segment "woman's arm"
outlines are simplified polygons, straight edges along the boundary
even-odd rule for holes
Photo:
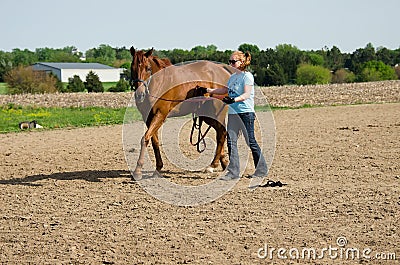
[[[250,98],[252,89],[252,86],[248,85],[245,85],[244,88],[244,93],[239,96],[235,98],[234,97],[235,102],[239,102],[244,101],[249,98]]]
[[[207,93],[214,94],[218,94],[220,95],[228,93],[228,88],[226,87],[223,87],[219,88],[211,89],[213,88],[207,88]]]

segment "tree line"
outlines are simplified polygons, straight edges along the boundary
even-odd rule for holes
[[[325,47],[319,50],[302,51],[295,46],[288,44],[281,44],[273,48],[262,50],[256,45],[246,43],[239,46],[238,50],[251,52],[252,58],[252,63],[249,70],[254,74],[256,83],[261,86],[283,85],[290,84],[310,84],[333,83],[360,82],[399,79],[400,75],[400,48],[393,50],[382,47],[375,48],[370,42],[364,48],[360,48],[351,53],[343,53],[336,45],[331,48]],[[0,51],[0,82],[4,82],[5,75],[17,67],[33,65],[38,62],[96,62],[119,68],[124,68],[129,71],[131,60],[129,48],[123,47],[113,47],[103,44],[98,47],[90,49],[83,53],[72,46],[57,49],[49,48],[38,48],[33,51],[26,49],[14,49],[10,52]],[[215,45],[197,46],[189,50],[180,49],[166,50],[157,50],[153,53],[160,57],[169,58],[173,64],[196,60],[207,60],[227,63],[231,54],[231,50],[219,51]]]

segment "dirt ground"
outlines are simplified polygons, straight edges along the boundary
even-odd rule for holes
[[[249,179],[243,177],[233,189],[217,200],[204,205],[188,207],[176,206],[157,200],[143,190],[140,185],[132,180],[124,157],[121,134],[122,126],[71,129],[4,134],[0,135],[0,263],[9,264],[307,264],[398,264],[400,257],[400,238],[399,234],[400,214],[400,103],[388,103],[274,111],[277,135],[275,156],[268,178],[288,185],[281,187],[265,187],[252,190],[248,189]],[[184,178],[166,163],[166,174],[172,181]],[[359,250],[360,257],[353,260],[351,255],[346,256],[349,250]],[[214,175],[207,173],[196,173],[199,179],[210,179]],[[313,260],[312,249],[318,252]]]

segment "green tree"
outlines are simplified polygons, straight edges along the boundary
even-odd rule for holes
[[[200,60],[200,59],[204,59],[208,58],[207,50],[206,47],[202,46],[196,46],[192,48],[190,52],[191,56],[192,56],[197,59]]]
[[[316,66],[307,64],[303,64],[298,67],[298,68],[296,72],[297,77],[296,82],[299,85],[320,84],[326,84],[330,82],[331,80],[331,75],[330,70],[325,68],[321,66]]]
[[[130,87],[129,82],[124,79],[120,79],[116,84],[115,86],[111,87],[110,86],[109,92],[122,92],[129,91],[130,89]]]
[[[77,49],[73,46],[68,46],[60,49],[46,48],[38,48],[34,51],[38,59],[38,61],[43,62],[79,62],[80,60],[81,53],[77,52]]]
[[[82,92],[85,90],[85,86],[83,82],[79,76],[78,75],[74,75],[72,78],[68,78],[68,83],[67,88],[63,91],[61,92]]]
[[[13,65],[16,66],[23,65],[21,66],[26,66],[31,65],[38,61],[36,54],[34,52],[30,51],[27,49],[23,50],[17,49],[13,49],[12,51],[12,55]]]
[[[213,54],[217,51],[217,47],[214,45],[208,45],[206,46],[196,46],[191,49],[189,53],[193,60],[212,60],[212,58]]]
[[[300,63],[301,62],[302,52],[295,46],[293,46],[289,44],[280,44],[282,45],[277,45],[275,49],[276,57],[276,63],[278,63],[283,69],[283,71],[285,75],[285,80],[290,83],[294,83],[296,79],[296,73],[297,67]]]
[[[0,82],[4,82],[4,75],[11,70],[12,70],[13,66],[12,56],[11,53],[7,52],[0,51]]]
[[[128,60],[128,61],[132,59],[132,57],[130,53],[129,49],[128,49],[125,47],[117,48],[119,47],[115,48],[116,55],[115,56],[117,60]]]
[[[345,58],[346,60],[346,54],[342,54],[339,48],[335,46],[334,45],[331,49],[327,49],[325,52],[325,67],[326,67],[334,71],[335,71],[338,69],[344,68]]]
[[[381,61],[386,64],[391,66],[395,66],[395,65],[400,63],[400,49],[394,50],[390,50],[384,47],[378,47],[376,53],[376,59],[377,61]]]
[[[79,57],[73,54],[63,51],[57,51],[52,54],[49,60],[51,62],[80,62],[80,61]]]
[[[259,85],[263,86],[268,85],[275,85],[277,84],[271,80],[273,80],[272,78],[268,78],[267,74],[271,74],[271,70],[276,71],[273,67],[274,64],[276,64],[275,55],[275,53],[273,49],[267,49],[265,50],[261,50],[252,62],[252,64],[255,70],[254,69],[255,77],[255,82]]]
[[[113,67],[118,68],[123,68],[127,69],[130,68],[131,60],[132,62],[132,57],[129,50],[124,47],[120,48],[115,48],[116,56],[116,58],[112,64]]]
[[[244,43],[245,44],[241,44],[238,48],[238,50],[244,52],[248,52],[253,56],[257,55],[260,51],[259,47],[256,45],[252,44],[248,44]]]
[[[351,53],[342,53],[335,45],[330,49],[326,47],[316,51],[301,51],[296,47],[289,44],[281,44],[272,49],[260,50],[257,45],[244,43],[239,46],[238,50],[251,52],[252,58],[252,63],[249,69],[255,76],[256,83],[260,85],[272,85],[296,83],[296,73],[298,66],[302,63],[323,66],[335,72],[334,82],[346,82],[347,74],[351,77],[353,72],[357,77],[357,81],[365,79],[377,79],[382,77],[375,73],[364,69],[364,64],[370,61],[381,61],[388,66],[393,67],[400,62],[400,49],[390,50],[384,47],[375,48],[370,42],[363,48],[358,49]],[[58,49],[48,48],[38,48],[34,51],[15,49],[11,52],[0,52],[0,82],[4,80],[3,75],[19,65],[28,66],[40,61],[51,62],[79,62],[82,54],[73,45]],[[212,61],[227,63],[232,50],[218,51],[215,45],[206,46],[196,46],[190,50],[177,49],[171,50],[156,50],[153,54],[162,58],[169,58],[173,64],[177,64],[198,59],[204,59]],[[101,63],[116,67],[124,67],[129,72],[131,57],[129,50],[124,47],[112,47],[108,45],[103,44],[86,52],[87,61]],[[349,72],[341,69],[348,69]]]
[[[218,51],[214,52],[212,58],[209,59],[216,62],[226,63],[227,64],[229,59],[232,52],[233,51],[227,50],[229,51]]]
[[[56,81],[55,86],[58,92],[59,91],[61,92],[64,88],[64,86],[61,80],[52,72],[51,73],[50,71],[49,76],[55,79]]]
[[[35,49],[35,53],[37,57],[39,62],[49,62],[53,52],[53,49],[45,47],[46,48],[39,48]]]
[[[305,59],[306,63],[313,65],[315,65],[324,66],[325,62],[324,57],[321,55],[315,52],[305,52]]]
[[[115,49],[108,45],[102,44],[97,48],[89,49],[86,53],[86,60],[89,62],[96,62],[112,66],[114,61],[116,60],[116,53]]]
[[[130,69],[131,63],[132,62],[126,62],[122,64],[118,67],[126,69]]]
[[[102,83],[99,79],[98,75],[96,74],[92,71],[91,71],[87,74],[86,79],[86,80],[84,83],[85,87],[89,93],[92,92],[104,92],[104,88]]]
[[[375,50],[372,44],[368,43],[365,48],[361,48],[352,53],[351,57],[347,61],[345,65],[345,68],[347,68],[351,71],[355,73],[356,75],[360,73],[362,69],[362,65],[367,62],[369,61],[376,60],[376,55]]]
[[[394,68],[390,67],[391,66],[385,64],[381,61],[372,60],[367,62],[363,64],[361,72],[359,75],[359,81],[363,82],[376,81],[389,80],[393,80],[397,79],[397,76],[395,71]]]
[[[394,53],[392,53],[389,49],[382,47],[378,47],[376,53],[376,59],[377,61],[381,61],[386,64],[389,65],[394,65]]]
[[[284,70],[282,66],[279,64],[275,63],[268,67],[264,77],[265,81],[264,84],[269,85],[282,85],[287,84],[287,76],[284,72]]]
[[[173,49],[168,55],[167,57],[169,58],[172,64],[177,64],[182,63],[188,61],[194,60],[196,58],[192,58],[187,50],[179,49]]]

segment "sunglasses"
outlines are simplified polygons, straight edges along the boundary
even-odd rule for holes
[[[229,64],[234,64],[239,61],[241,60],[229,60],[229,62],[228,60]]]

